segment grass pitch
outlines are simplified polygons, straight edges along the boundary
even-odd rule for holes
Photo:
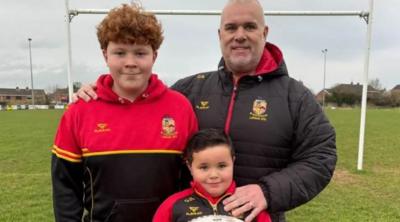
[[[52,211],[50,171],[50,149],[59,119],[63,111],[57,110],[23,110],[19,111],[0,111],[0,192],[1,196],[0,201],[0,221],[8,222],[21,221],[54,221]]]
[[[310,202],[289,212],[287,216],[287,221],[338,221],[342,222],[353,221],[377,221],[388,222],[400,221],[400,109],[368,109],[367,114],[364,161],[364,169],[361,173],[356,170],[357,162],[359,125],[360,121],[360,109],[339,110],[327,110],[327,114],[336,129],[337,135],[338,160],[337,169],[330,185],[318,196]],[[54,221],[52,210],[50,170],[50,150],[58,123],[63,111],[57,110],[22,110],[20,111],[0,111],[0,221],[22,221]]]
[[[336,170],[332,181],[322,193],[309,203],[289,212],[288,217],[289,221],[333,221],[348,222],[369,221],[390,222],[400,221],[400,113],[400,109],[368,109],[367,114],[363,171],[357,171],[358,145],[360,121],[360,109],[349,109],[347,110],[327,110],[327,113],[336,130],[337,136],[337,143],[338,161]]]

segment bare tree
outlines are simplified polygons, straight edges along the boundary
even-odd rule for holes
[[[382,90],[383,88],[381,83],[379,79],[377,78],[373,79],[372,78],[369,82],[369,85],[375,89],[378,90]]]

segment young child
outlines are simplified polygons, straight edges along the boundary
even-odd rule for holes
[[[193,178],[191,185],[192,187],[183,191],[174,194],[164,201],[157,211],[153,218],[153,222],[185,222],[189,221],[210,215],[223,215],[230,216],[229,212],[224,211],[222,200],[235,192],[235,183],[233,180],[233,174],[234,150],[230,139],[224,132],[214,129],[206,129],[197,132],[189,141],[185,151],[186,162]],[[256,221],[263,222],[271,222],[269,215],[265,210],[258,215]],[[225,221],[235,221],[233,217]]]
[[[110,11],[97,28],[97,34],[104,57],[111,74],[101,75],[97,82],[98,99],[88,103],[81,101],[71,105],[61,119],[52,151],[52,164],[51,168],[53,188],[53,207],[56,221],[131,221],[150,222],[157,208],[164,199],[178,190],[182,163],[181,155],[189,138],[197,129],[197,120],[190,104],[184,96],[167,88],[151,71],[157,56],[157,52],[163,39],[161,26],[153,14],[147,13],[135,5],[123,5]]]

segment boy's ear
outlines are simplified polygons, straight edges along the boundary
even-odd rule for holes
[[[104,58],[107,63],[107,58],[108,60],[107,56],[107,53],[105,49],[103,49],[102,52]]]
[[[192,171],[191,164],[189,163],[190,162],[186,160],[186,165],[188,168],[191,174],[192,174]]]
[[[156,60],[158,55],[158,51],[154,51],[153,56],[153,64]]]

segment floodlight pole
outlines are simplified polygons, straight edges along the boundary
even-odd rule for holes
[[[365,133],[366,112],[367,100],[368,79],[369,67],[369,63],[371,43],[372,32],[373,14],[373,0],[369,0],[369,11],[370,13],[368,19],[366,20],[367,24],[367,43],[365,56],[364,69],[364,73],[362,93],[361,114],[360,128],[359,139],[359,144],[358,157],[357,170],[362,170],[363,168],[363,161]]]
[[[28,38],[29,51],[30,63],[30,69],[31,85],[31,90],[32,102],[32,106],[33,110],[35,108],[35,104],[34,89],[33,79],[32,62],[32,58],[31,47],[31,43],[32,39],[30,38]]]
[[[70,104],[72,101],[73,87],[71,75],[72,64],[71,45],[71,44],[70,23],[72,19],[72,16],[70,16],[69,4],[68,0],[65,0],[66,13],[65,17],[66,21],[67,39],[67,56],[68,54],[67,63],[67,70],[68,90],[68,100]]]
[[[325,93],[326,85],[325,87],[326,79],[326,58],[328,50],[327,49],[323,49],[325,50],[322,50],[322,52],[324,55],[324,62],[323,83],[323,89],[322,93],[323,92],[322,103],[322,107],[324,110],[325,106],[325,95],[326,91]]]

